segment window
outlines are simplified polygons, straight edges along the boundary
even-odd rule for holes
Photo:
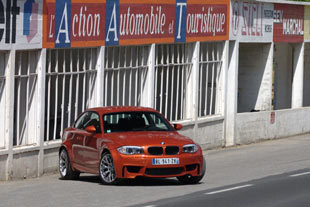
[[[139,106],[141,102],[141,97],[143,86],[145,82],[148,69],[148,62],[149,46],[127,46],[125,47],[107,47],[105,57],[105,76],[104,105],[107,106],[120,105]]]
[[[0,120],[0,149],[5,147],[5,113],[5,91],[6,81],[5,74],[7,63],[7,53],[5,52],[0,51],[0,115],[1,113]]]
[[[16,146],[33,144],[37,143],[36,136],[37,126],[36,128],[37,108],[36,104],[37,102],[37,75],[38,51],[17,51],[16,54],[15,68],[15,72],[14,79],[15,77],[14,100],[14,126],[13,145]]]
[[[199,87],[198,104],[198,116],[201,117],[205,116],[212,115],[219,113],[219,110],[216,110],[216,107],[218,107],[221,101],[216,100],[221,96],[220,85],[220,77],[222,70],[222,63],[223,63],[222,59],[223,49],[224,43],[220,42],[215,42],[213,43],[201,43],[200,47],[199,62],[199,84],[198,89]]]
[[[80,49],[55,49],[47,50],[46,67],[46,84],[45,117],[45,141],[59,139],[63,129],[71,125],[72,123],[77,117],[81,113],[90,106],[90,101],[94,95],[95,82],[97,73],[96,68],[98,55],[97,48],[88,48]]]
[[[192,69],[192,64],[193,44],[172,44],[168,45],[156,45],[155,78],[155,106],[156,110],[160,111],[167,119],[171,121],[184,119],[185,111],[185,103],[186,91],[188,79]]]

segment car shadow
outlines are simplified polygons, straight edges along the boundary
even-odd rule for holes
[[[142,177],[138,177],[134,179],[122,179],[121,182],[114,186],[176,186],[185,185],[177,180],[176,178],[152,178]],[[97,183],[101,185],[105,185],[103,184],[102,184],[99,178],[99,176],[86,174],[85,175],[81,174],[78,180],[75,181],[93,183]]]

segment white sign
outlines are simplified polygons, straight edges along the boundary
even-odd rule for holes
[[[41,48],[42,46],[42,1],[38,0],[0,0],[0,50],[9,50],[13,48],[18,49],[28,49]]]
[[[272,42],[273,38],[273,11],[274,7],[273,4],[268,3],[252,2],[235,1],[231,1],[230,24],[230,40],[238,40],[241,42]]]

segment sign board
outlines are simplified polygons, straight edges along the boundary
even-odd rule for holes
[[[255,2],[251,2],[237,1],[233,0],[231,3],[230,20],[230,40],[238,40],[241,42],[272,42],[273,34],[273,4],[269,3]]]
[[[161,42],[174,42],[174,31],[175,5],[175,1],[169,0],[158,0],[140,1],[120,0],[119,2],[114,0],[107,0],[107,8],[105,28],[106,32],[106,36],[105,40],[107,46],[114,45],[147,44]]]
[[[42,1],[36,0],[0,0],[0,46],[1,50],[20,49],[25,49],[42,48],[42,23],[41,19],[42,11]]]
[[[184,41],[184,36],[186,36],[186,42],[197,41],[205,41],[224,40],[228,40],[229,36],[229,6],[230,2],[225,0],[210,1],[188,0],[186,6],[186,19],[182,20],[186,31],[181,31],[176,26],[176,33],[175,42],[179,42],[179,37],[180,35]],[[176,8],[177,11],[183,8],[180,6]],[[179,19],[176,16],[176,22],[177,24]]]
[[[85,2],[78,0],[45,0],[43,12],[44,12],[43,23],[43,47],[49,48],[78,47],[84,47],[104,45],[104,40],[105,8],[105,0],[94,0]]]
[[[274,42],[303,42],[304,38],[304,6],[302,5],[295,5],[279,4],[275,4],[274,7]]]
[[[270,124],[274,124],[275,122],[275,113],[273,110],[270,114]]]
[[[55,48],[97,46],[132,45],[158,43],[190,42],[193,41],[205,41],[228,40],[229,18],[229,0],[208,1],[200,0],[138,0],[134,1],[128,0],[91,0],[86,2],[78,0],[44,0],[43,43],[43,47]]]

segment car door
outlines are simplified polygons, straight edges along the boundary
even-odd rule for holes
[[[85,123],[87,123],[90,119],[90,114],[89,112],[85,112],[78,118],[73,127],[72,134],[73,134],[72,139],[72,146],[73,162],[81,166],[84,166],[84,156],[83,152],[84,138],[85,134],[84,127]]]
[[[101,126],[100,121],[99,114],[95,112],[90,112],[90,118],[88,122],[84,124],[84,129],[89,126],[95,126],[96,130],[96,132],[95,133],[91,133],[84,130],[84,138],[83,142],[82,153],[84,156],[83,162],[87,168],[91,169],[96,173],[97,173],[100,159],[100,154],[99,147],[102,145],[98,142],[100,142],[101,134]]]

